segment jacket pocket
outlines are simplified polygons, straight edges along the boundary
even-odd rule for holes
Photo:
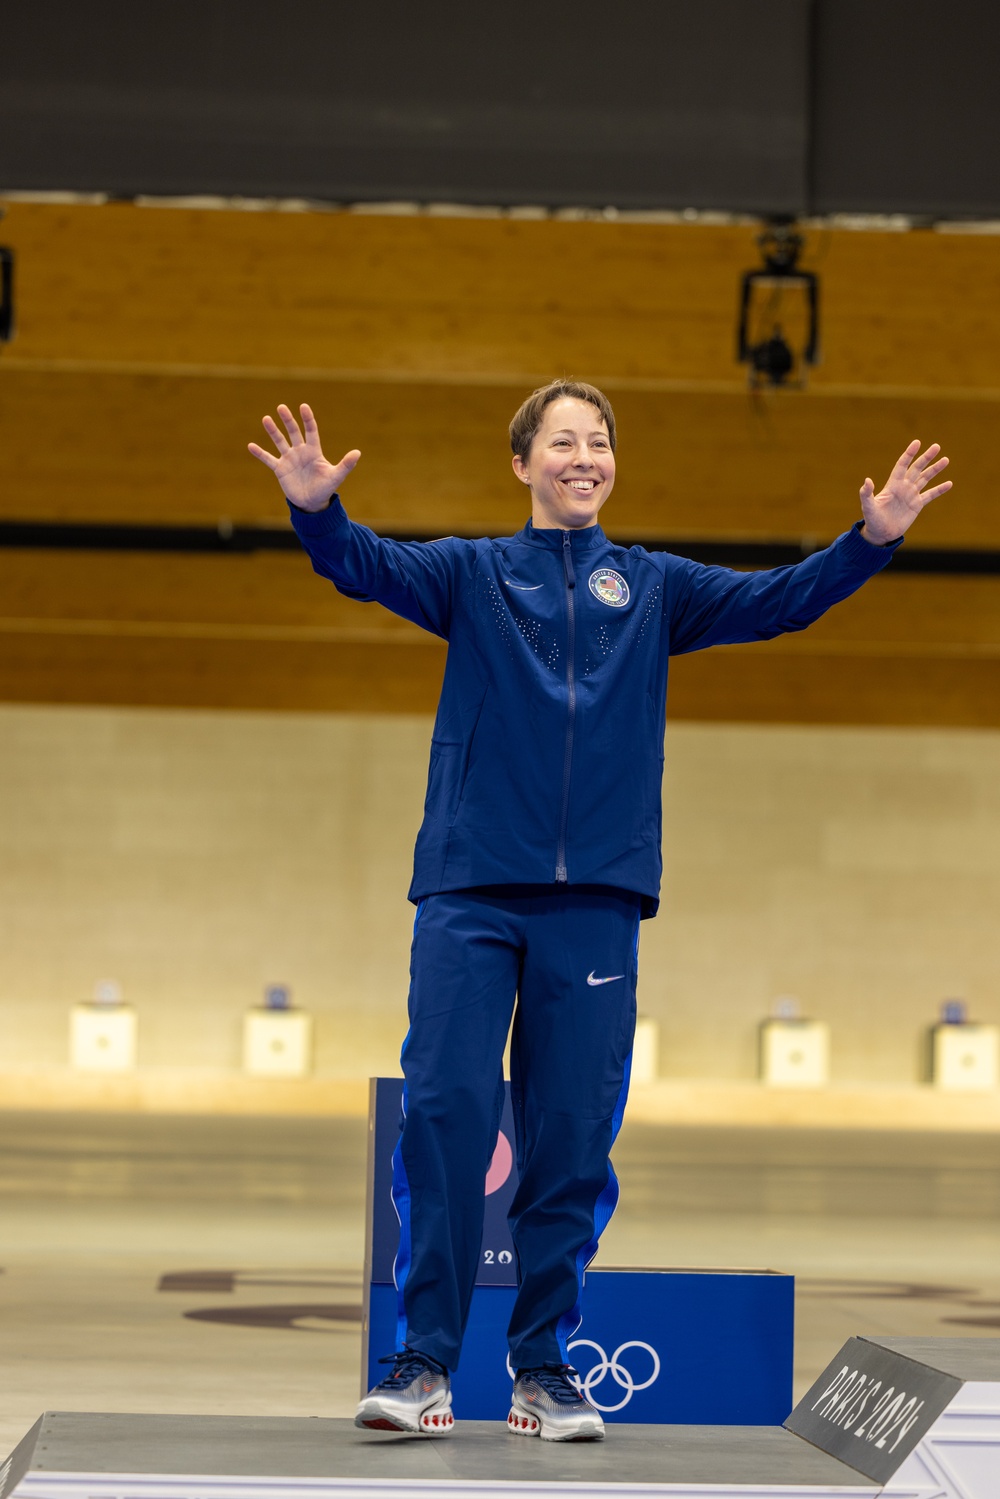
[[[432,738],[427,790],[424,807],[425,816],[441,822],[450,827],[456,818],[473,756],[476,732],[481,721],[486,697],[485,692],[466,723],[464,738]]]
[[[461,791],[465,753],[464,746],[458,742],[444,742],[432,740],[427,788],[424,805],[425,818],[450,824],[456,812]]]

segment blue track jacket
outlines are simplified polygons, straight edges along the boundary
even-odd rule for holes
[[[610,542],[599,526],[571,532],[527,527],[509,538],[401,543],[384,539],[348,518],[335,495],[328,510],[311,514],[292,508],[293,524],[317,571],[350,598],[377,602],[448,641],[447,663],[433,736],[424,817],[416,845],[410,900],[449,890],[497,884],[598,884],[639,892],[647,917],[657,910],[661,873],[661,787],[669,657],[714,645],[762,640],[804,628],[886,566],[896,546],[876,547],[859,535],[860,524],[797,565],[746,573]]]

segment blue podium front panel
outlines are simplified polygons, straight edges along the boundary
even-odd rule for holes
[[[781,1425],[792,1409],[793,1277],[756,1271],[592,1270],[586,1274],[581,1327],[569,1342],[569,1354],[587,1396],[609,1421],[666,1424]],[[507,1361],[506,1330],[516,1291],[513,1287],[476,1286],[460,1366],[452,1378],[455,1417],[505,1420],[510,1405],[511,1375]],[[363,1382],[366,1388],[383,1376],[377,1365],[378,1351],[393,1351],[396,1328],[396,1288],[375,1284],[370,1289],[369,1365]]]
[[[679,1424],[781,1425],[792,1408],[793,1277],[766,1271],[594,1269],[587,1272],[582,1300],[583,1320],[568,1349],[589,1399],[612,1421]],[[507,1364],[506,1331],[516,1291],[512,1246],[506,1216],[517,1182],[509,1091],[498,1143],[486,1182],[486,1214],[479,1270],[459,1369],[453,1375],[455,1415],[469,1419],[506,1420],[512,1379]],[[385,1374],[376,1360],[396,1349],[397,1299],[392,1275],[400,1228],[391,1198],[391,1158],[400,1132],[402,1080],[372,1079],[371,1091],[361,1393]]]

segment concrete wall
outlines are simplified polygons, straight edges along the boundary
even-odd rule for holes
[[[831,1024],[833,1080],[911,1082],[921,1077],[921,1033],[946,997],[965,997],[974,1019],[1000,1022],[1000,735],[996,731],[679,726],[669,732],[665,788],[666,872],[663,913],[645,945],[643,1006],[664,1024],[666,1073],[728,1077],[753,1075],[757,1021],[778,994],[797,995],[806,1012]]]
[[[91,995],[96,980],[115,977],[139,1011],[142,1066],[223,1069],[239,1066],[240,1016],[270,982],[286,982],[317,1018],[317,1070],[341,1078],[395,1070],[405,1023],[406,966],[412,911],[404,899],[422,798],[431,720],[410,718],[7,706],[0,708],[0,1069],[66,1064],[68,1005]],[[831,1022],[835,1080],[909,1082],[920,1076],[919,1036],[945,996],[967,997],[975,1018],[1000,1022],[1000,780],[1000,734],[990,731],[864,730],[684,725],[668,730],[665,791],[666,871],[662,915],[642,928],[640,1009],[661,1021],[665,1076],[747,1078],[755,1074],[756,1025],[778,994],[795,994],[807,1013]]]

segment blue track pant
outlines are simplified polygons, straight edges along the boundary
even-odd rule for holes
[[[567,1361],[566,1342],[578,1326],[581,1279],[618,1201],[618,1184],[608,1157],[624,1108],[634,1030],[639,900],[626,891],[568,889],[538,894],[467,891],[432,895],[420,904],[414,930],[409,1003],[410,1028],[402,1052],[405,1118],[394,1160],[394,1196],[402,1227],[396,1273],[400,1312],[400,1340],[453,1368],[457,1366],[482,1244],[485,1175],[497,1140],[503,1090],[502,1057],[512,1014],[511,1078],[520,1182],[509,1213],[520,1285],[508,1333],[514,1368]]]

